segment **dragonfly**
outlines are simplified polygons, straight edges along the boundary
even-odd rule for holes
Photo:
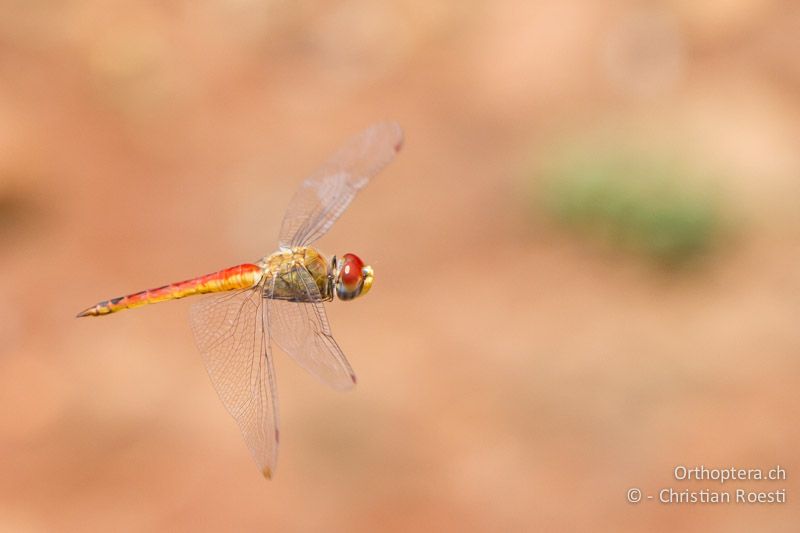
[[[316,378],[338,390],[348,390],[356,384],[355,373],[331,332],[324,305],[335,297],[347,302],[368,293],[374,282],[374,271],[354,253],[328,258],[311,245],[328,232],[359,192],[396,156],[403,144],[403,131],[396,122],[384,122],[373,125],[348,141],[314,173],[304,181],[291,200],[279,231],[277,250],[253,263],[246,263],[194,278],[102,301],[80,312],[77,317],[98,317],[145,305],[197,295],[205,295],[190,307],[190,322],[194,337],[213,385],[224,406],[238,424],[245,442],[264,476],[270,480],[276,468],[279,439],[278,401],[272,352],[273,343]]]

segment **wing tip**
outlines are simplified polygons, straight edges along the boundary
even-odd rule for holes
[[[272,469],[268,466],[267,466],[263,468],[262,473],[263,477],[268,480],[271,480],[273,474]]]
[[[389,121],[380,122],[375,124],[370,128],[368,128],[367,132],[384,136],[384,137],[391,136],[395,138],[392,147],[395,154],[400,152],[404,145],[404,132],[402,127],[397,121],[387,120]],[[380,130],[384,130],[379,133],[376,133]]]
[[[404,132],[402,128],[399,123],[395,122],[390,122],[391,127],[393,127],[396,131],[397,138],[393,147],[395,153],[399,153],[402,148],[403,148],[404,144]]]
[[[357,385],[357,379],[355,374],[353,373],[351,373],[350,376],[351,380],[353,384],[353,385]]]

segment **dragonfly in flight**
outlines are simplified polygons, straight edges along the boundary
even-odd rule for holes
[[[273,342],[310,373],[336,389],[345,390],[355,386],[356,377],[344,354],[332,336],[323,303],[335,299],[350,300],[368,293],[374,281],[374,270],[353,253],[328,259],[312,244],[329,231],[360,190],[391,161],[402,147],[403,133],[398,123],[386,122],[373,125],[349,141],[319,169],[304,181],[290,202],[280,229],[277,251],[254,263],[246,263],[187,280],[103,301],[82,311],[77,317],[101,316],[144,305],[196,295],[208,294],[190,307],[191,328],[212,382],[222,402],[238,424],[248,448],[266,478],[270,479],[276,467],[279,438],[278,403],[271,349]]]

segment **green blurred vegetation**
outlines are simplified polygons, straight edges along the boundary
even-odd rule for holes
[[[560,151],[543,165],[534,195],[538,204],[544,206],[546,212],[559,222],[579,232],[597,237],[616,248],[628,250],[649,258],[662,265],[672,267],[682,266],[704,256],[717,244],[722,233],[723,221],[720,199],[699,187],[698,174],[680,161],[639,150],[622,148],[600,150],[582,147],[572,147]]]

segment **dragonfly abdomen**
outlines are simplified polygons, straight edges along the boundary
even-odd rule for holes
[[[80,317],[105,315],[125,309],[133,308],[148,304],[177,299],[193,295],[250,288],[259,283],[263,274],[263,268],[257,265],[247,263],[202,276],[156,288],[150,289],[100,302],[86,309],[76,316]]]

